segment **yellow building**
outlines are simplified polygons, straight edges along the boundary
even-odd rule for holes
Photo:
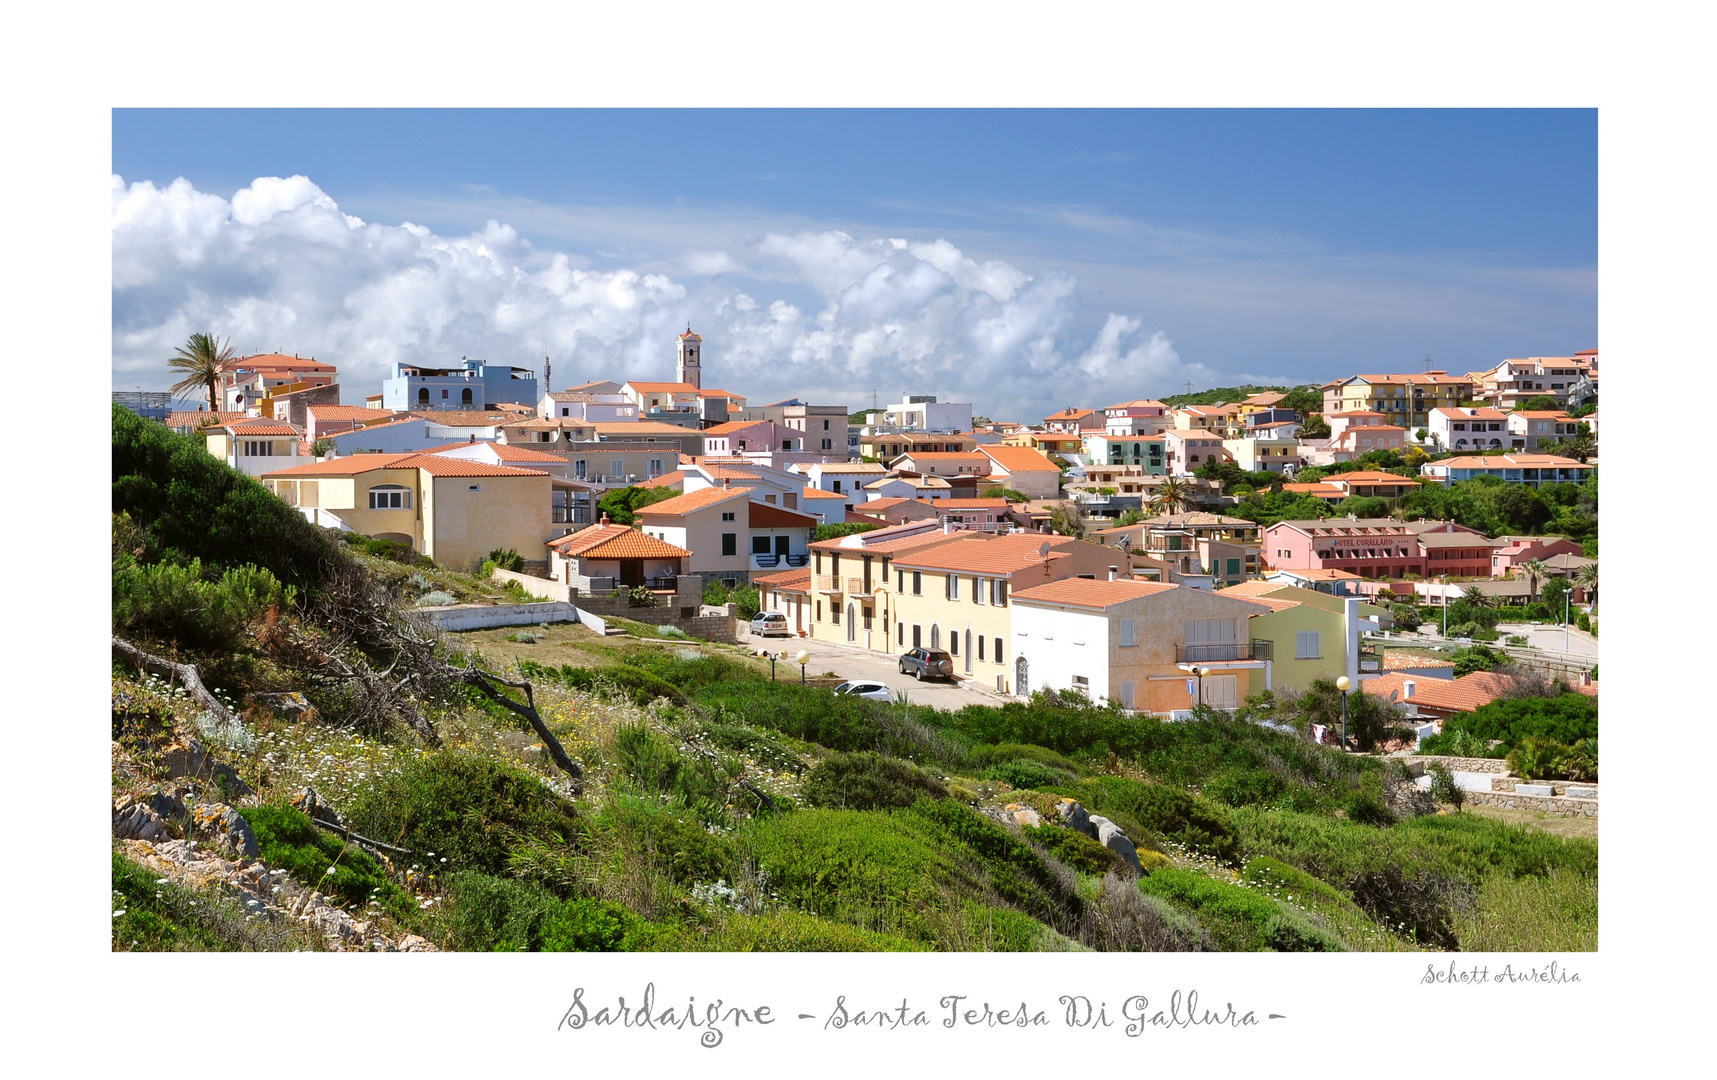
[[[342,524],[360,534],[405,544],[447,568],[476,569],[493,548],[514,549],[531,562],[547,560],[544,545],[565,530],[552,522],[553,487],[569,484],[541,471],[457,459],[438,454],[358,454],[270,472],[260,478],[275,494],[319,524]]]
[[[1252,581],[1222,590],[1220,595],[1252,601],[1270,609],[1252,618],[1249,632],[1252,640],[1270,643],[1270,688],[1304,692],[1316,678],[1334,680],[1344,674],[1356,682],[1381,675],[1380,658],[1374,646],[1364,641],[1363,632],[1381,630],[1387,610],[1352,597],[1337,596],[1280,582]],[[1263,690],[1262,684],[1253,687],[1253,693]]]
[[[1432,411],[1439,408],[1456,408],[1473,400],[1476,387],[1466,376],[1452,376],[1442,370],[1424,373],[1363,374],[1325,384],[1323,388],[1325,420],[1337,413],[1358,412],[1382,413],[1392,423],[1411,433],[1429,425]]]

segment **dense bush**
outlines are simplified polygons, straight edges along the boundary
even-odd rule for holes
[[[1538,737],[1569,745],[1581,740],[1595,740],[1598,735],[1598,702],[1596,697],[1569,691],[1554,697],[1512,697],[1500,698],[1469,713],[1457,714],[1446,721],[1442,732],[1421,742],[1420,752],[1430,754],[1447,753],[1463,734],[1482,742],[1501,740],[1500,757],[1526,737]]]
[[[1506,755],[1509,768],[1518,777],[1528,780],[1553,779],[1592,781],[1597,779],[1598,769],[1596,740],[1579,739],[1571,747],[1552,739],[1539,736],[1526,736]]]
[[[553,952],[600,952],[639,951],[649,949],[661,932],[657,926],[612,901],[585,898],[567,902],[547,919],[542,928],[542,950]]]
[[[1028,841],[1040,847],[1058,861],[1080,872],[1099,876],[1112,872],[1127,872],[1127,863],[1119,855],[1094,839],[1074,829],[1053,825],[1027,827],[1022,831]]]
[[[922,951],[929,947],[925,943],[894,935],[875,933],[841,923],[798,912],[784,911],[753,916],[732,915],[712,930],[702,929],[691,931],[678,928],[657,939],[655,949],[673,951],[758,952],[839,952]]]
[[[238,813],[249,823],[257,838],[261,860],[271,867],[288,871],[296,880],[333,898],[361,915],[371,900],[408,926],[417,924],[418,909],[414,899],[391,881],[385,868],[359,847],[312,823],[309,817],[290,805],[271,804],[241,808]]]
[[[1472,645],[1458,651],[1453,658],[1455,678],[1479,671],[1492,671],[1509,663],[1507,655],[1482,645]],[[1455,628],[1451,627],[1451,635]]]
[[[446,918],[452,946],[463,951],[500,952],[536,951],[542,948],[544,927],[562,908],[563,902],[545,888],[526,882],[469,871],[453,875],[448,882]]]
[[[169,562],[141,565],[128,556],[117,560],[113,569],[112,616],[114,631],[148,640],[171,641],[191,650],[229,652],[241,648],[246,628],[272,608],[290,608],[296,601],[296,588],[282,585],[270,571],[248,564],[228,568],[217,576],[196,557],[182,565]]]
[[[1220,948],[1226,951],[1258,951],[1265,950],[1303,952],[1345,951],[1345,946],[1336,936],[1315,925],[1302,914],[1287,908],[1256,890],[1225,883],[1194,872],[1175,869],[1162,869],[1140,880],[1139,887],[1146,895],[1160,898],[1191,911]]]
[[[509,847],[523,837],[574,845],[584,837],[585,825],[573,803],[551,790],[533,774],[495,761],[454,750],[442,750],[410,760],[399,773],[381,778],[347,809],[352,828],[365,835],[448,859],[450,871],[479,870],[495,875],[504,871]]]
[[[948,790],[941,781],[908,762],[873,752],[863,751],[855,753],[833,753],[819,763],[806,774],[801,790],[802,799],[811,806],[859,810],[907,808],[922,797],[945,798]]]
[[[523,572],[525,559],[513,548],[503,550],[498,548],[490,551],[485,561],[485,565],[511,572]]]
[[[1137,843],[1146,843],[1151,836],[1181,844],[1190,849],[1223,860],[1232,859],[1237,851],[1237,838],[1224,811],[1216,805],[1183,789],[1164,784],[1146,783],[1125,778],[1103,776],[1091,778],[1077,784],[1047,789],[1077,799],[1090,810],[1109,817],[1127,832],[1118,814],[1137,820],[1147,831],[1145,839],[1127,833]]]
[[[619,727],[614,736],[615,758],[631,790],[640,794],[666,797],[707,821],[724,820],[729,791],[740,770],[737,759],[694,753],[682,754],[674,741],[642,724],[630,724]]]
[[[1015,788],[1031,788],[1069,782],[1076,779],[1076,774],[1062,769],[1057,769],[1028,758],[1022,758],[991,765],[983,774],[984,779],[1003,782]]]

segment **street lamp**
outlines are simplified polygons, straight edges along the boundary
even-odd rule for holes
[[[1565,656],[1569,651],[1569,622],[1571,603],[1571,595],[1572,589],[1570,588],[1564,591],[1565,610],[1564,613],[1564,650]]]
[[[1336,679],[1336,686],[1342,696],[1342,748],[1345,754],[1347,748],[1347,701],[1352,682],[1348,676],[1344,675]]]
[[[808,651],[803,649],[798,652],[794,658],[801,665],[801,679],[802,685],[806,685],[806,677],[805,666],[808,662],[810,655]]]
[[[771,682],[776,681],[776,662],[783,654],[770,653],[768,650],[758,650],[757,656],[768,659],[771,665]]]
[[[1191,670],[1197,679],[1197,695],[1195,701],[1195,705],[1203,703],[1202,686],[1202,679],[1209,669],[1203,666],[1196,666]]]

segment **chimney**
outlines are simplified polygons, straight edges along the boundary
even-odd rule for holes
[[[728,489],[730,484],[730,478],[724,476],[722,480],[722,486],[724,490]]]
[[[601,526],[606,526],[610,524],[610,519],[608,514],[604,511],[599,522]]]
[[[1403,700],[1411,699],[1414,695],[1416,690],[1416,682],[1413,680],[1404,680],[1402,695]]]
[[[1113,581],[1117,580],[1118,572],[1118,566],[1114,565],[1110,565],[1108,568],[1108,580]]]
[[[1590,686],[1592,682],[1590,671],[1586,672],[1582,672],[1579,677],[1579,686]]]
[[[956,531],[952,520],[944,518],[942,531],[944,535],[950,535]]]

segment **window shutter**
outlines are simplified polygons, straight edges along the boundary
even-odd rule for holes
[[[1296,633],[1296,659],[1317,659],[1321,657],[1320,640],[1320,633],[1315,631]]]
[[[1129,647],[1135,645],[1135,620],[1131,618],[1123,618],[1120,622],[1120,646]]]

